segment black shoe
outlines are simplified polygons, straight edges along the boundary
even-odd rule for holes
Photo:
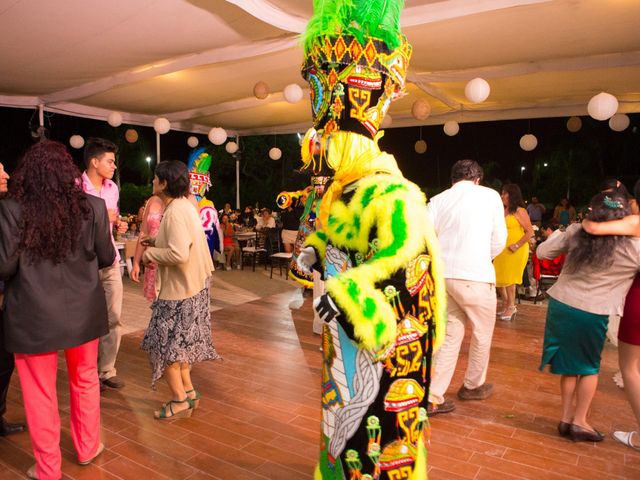
[[[571,439],[575,442],[599,442],[604,439],[604,435],[596,430],[588,430],[580,426],[573,424],[570,425],[569,435]]]
[[[109,378],[101,380],[101,392],[103,386],[106,387],[114,389],[119,389],[125,386],[125,382],[118,377],[114,376]]]
[[[558,424],[557,429],[560,436],[564,437],[568,437],[570,434],[570,428],[571,424],[567,422],[561,421]]]
[[[26,426],[24,424],[14,423],[10,423],[2,418],[0,422],[0,436],[6,436],[11,435],[17,433],[23,432],[26,430]]]
[[[450,400],[446,400],[441,404],[429,403],[427,409],[427,413],[430,418],[436,415],[441,414],[449,413],[454,411],[456,407],[454,402]]]

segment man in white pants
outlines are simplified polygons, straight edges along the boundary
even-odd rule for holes
[[[117,255],[113,265],[100,271],[100,277],[105,293],[108,311],[109,333],[99,339],[98,366],[101,389],[112,388],[116,389],[124,387],[124,381],[117,377],[115,365],[121,339],[121,319],[123,295],[123,287],[120,266],[120,256],[112,238]],[[128,226],[126,222],[120,221],[118,208],[119,194],[118,187],[112,180],[116,169],[115,156],[117,152],[117,146],[108,140],[97,138],[92,138],[87,141],[84,151],[84,157],[86,169],[82,176],[82,186],[85,193],[101,198],[105,201],[109,216],[111,227],[116,227],[120,233],[125,233]]]
[[[472,329],[468,363],[463,384],[457,393],[460,400],[481,400],[491,396],[493,388],[486,380],[492,338],[496,317],[495,271],[491,260],[505,248],[507,234],[503,205],[499,194],[494,190],[480,185],[483,175],[483,169],[474,160],[460,160],[453,165],[451,175],[452,187],[431,199],[426,209],[439,238],[444,264],[444,274],[447,292],[447,323],[444,343],[435,356],[433,373],[429,395],[429,414],[449,413],[455,409],[455,402],[444,398],[454,373],[465,331],[465,323],[469,323]]]

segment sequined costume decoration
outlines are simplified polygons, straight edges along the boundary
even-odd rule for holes
[[[201,219],[211,254],[221,254],[222,250],[221,243],[222,234],[218,218],[218,214],[212,201],[205,197],[206,193],[212,185],[209,171],[212,160],[211,154],[201,147],[193,150],[188,159],[188,164],[190,184],[190,193],[194,195],[198,204]]]
[[[399,29],[399,16],[404,2],[387,0],[314,1],[314,15],[304,36],[305,52],[302,74],[310,83],[314,128],[306,133],[302,148],[303,161],[311,165],[325,164],[336,173],[322,200],[315,231],[305,243],[315,249],[318,261],[314,267],[322,272],[327,292],[316,309],[330,320],[323,325],[322,426],[319,461],[315,474],[315,480],[423,480],[427,479],[426,442],[428,431],[427,407],[432,355],[444,337],[445,301],[444,285],[436,235],[426,216],[426,198],[418,187],[404,178],[393,157],[379,150],[377,142],[383,132],[377,131],[391,101],[402,95],[411,48]],[[313,155],[317,144],[320,150],[318,158]]]

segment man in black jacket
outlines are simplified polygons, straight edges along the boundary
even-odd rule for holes
[[[2,320],[4,283],[0,281],[0,436],[4,436],[24,431],[26,427],[22,424],[15,424],[7,422],[4,418],[6,411],[6,403],[8,390],[11,378],[14,368],[14,357],[12,353],[7,351],[4,345],[4,325]],[[9,176],[4,170],[2,163],[0,163],[0,197],[4,195],[8,189],[7,183]]]

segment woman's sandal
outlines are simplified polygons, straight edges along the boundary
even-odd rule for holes
[[[634,431],[627,432],[621,431],[615,431],[612,435],[615,440],[629,447],[640,451],[640,446],[634,445],[631,440],[635,433],[638,441],[638,433]]]
[[[193,389],[189,390],[187,390],[186,393],[188,396],[192,401],[194,410],[198,408],[200,402],[201,394],[197,390]]]
[[[517,308],[514,306],[510,307],[507,307],[502,313],[499,317],[501,320],[506,321],[511,321],[515,319],[517,312]]]
[[[188,397],[183,400],[178,401],[176,400],[171,400],[164,404],[158,412],[158,414],[154,413],[154,419],[161,420],[177,418],[186,418],[190,417],[192,413],[194,408],[194,404],[191,398]],[[187,402],[189,406],[189,408],[175,412],[174,412],[173,408],[173,404],[179,404]]]

